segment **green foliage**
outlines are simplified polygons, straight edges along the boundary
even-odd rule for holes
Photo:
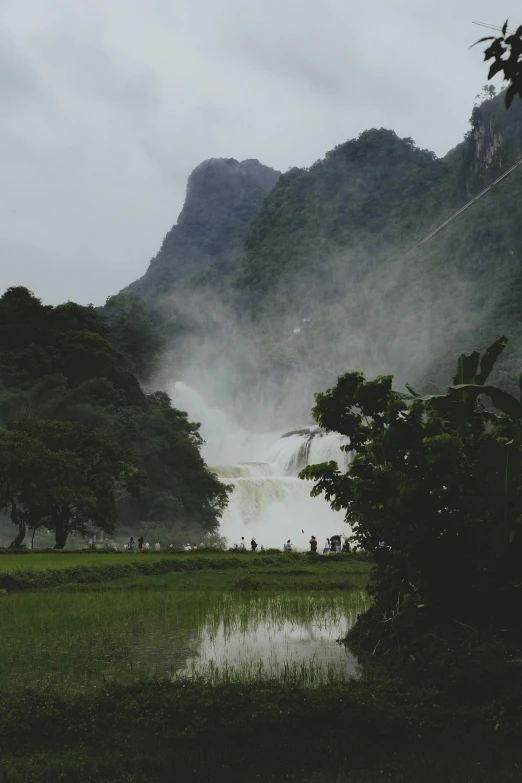
[[[507,26],[509,21],[506,21],[502,29],[502,35],[498,37],[490,36],[482,38],[477,43],[491,40],[492,42],[484,52],[485,61],[493,59],[487,79],[492,79],[496,74],[501,73],[508,85],[505,95],[505,102],[506,108],[510,107],[514,98],[517,94],[522,99],[522,24],[514,33],[508,33]]]
[[[151,374],[155,367],[155,361],[163,345],[164,339],[159,325],[154,323],[144,301],[140,295],[132,291],[127,291],[108,298],[105,306],[108,317],[109,335],[111,341],[116,347],[128,360],[134,374],[141,378],[148,378]]]
[[[94,526],[113,533],[117,518],[115,489],[118,483],[135,495],[146,479],[131,462],[131,456],[90,427],[76,423],[37,419],[23,419],[8,424],[0,433],[0,510],[8,509],[12,520],[20,529],[20,541],[15,540],[19,545],[23,540],[27,523],[34,528],[43,524],[56,532],[56,548],[63,548],[70,532],[85,534]]]
[[[57,307],[45,306],[25,288],[10,288],[0,299],[0,421],[12,427],[21,420],[17,436],[21,440],[4,465],[12,477],[17,471],[11,467],[15,458],[23,476],[39,465],[39,488],[45,488],[44,467],[52,475],[53,466],[58,467],[56,451],[76,456],[70,462],[65,457],[61,483],[71,482],[68,488],[78,487],[82,472],[81,456],[74,444],[75,438],[87,447],[86,456],[101,448],[100,463],[108,481],[115,480],[117,471],[112,470],[109,454],[128,453],[127,461],[148,477],[146,488],[138,495],[129,492],[129,482],[118,481],[113,502],[107,486],[102,489],[106,502],[104,509],[91,504],[91,524],[97,524],[108,532],[114,525],[116,508],[120,520],[132,526],[145,519],[167,522],[173,527],[209,531],[216,528],[227,501],[227,488],[209,471],[200,454],[201,439],[196,424],[189,422],[186,414],[172,408],[168,395],[158,392],[145,395],[130,367],[138,365],[144,374],[152,367],[145,358],[147,354],[153,359],[159,337],[138,296],[130,293],[114,297],[109,307],[111,314],[108,320],[91,307],[83,307],[70,302]],[[33,527],[50,514],[33,513],[27,518],[29,505],[5,501],[1,506],[10,509],[11,519],[15,520],[23,540],[24,525]],[[65,530],[87,530],[86,504],[78,517],[82,522],[67,523]],[[58,446],[50,445],[46,439],[53,431],[63,434],[65,441]],[[56,509],[53,503],[52,519],[48,524],[56,529]],[[44,445],[35,446],[33,440],[42,438],[46,427]],[[53,453],[48,463],[46,450]],[[45,456],[39,455],[38,448],[44,449]]]
[[[479,367],[479,353],[460,357],[455,381],[467,381],[449,387],[447,394],[422,397],[411,390],[408,395],[393,391],[390,376],[367,382],[361,373],[349,373],[341,377],[335,387],[317,395],[313,414],[320,425],[349,437],[354,458],[344,475],[333,462],[306,467],[300,477],[315,480],[313,495],[323,492],[334,508],[343,509],[358,544],[373,554],[377,565],[373,589],[381,616],[391,619],[418,604],[442,615],[472,618],[476,622],[512,622],[522,564],[522,435],[520,402],[499,389],[484,384],[507,340],[503,337],[488,349]],[[497,415],[484,407],[478,398],[486,394],[505,411]]]

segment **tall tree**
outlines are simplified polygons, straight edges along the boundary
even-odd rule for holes
[[[12,423],[0,432],[0,455],[5,458],[13,444],[10,455],[0,464],[0,508],[9,510],[12,521],[19,526],[19,533],[12,545],[20,545],[28,523],[33,527],[43,520],[55,531],[55,549],[63,548],[71,531],[86,534],[91,528],[101,528],[107,532],[113,532],[117,519],[115,490],[118,484],[122,484],[128,492],[136,493],[145,481],[144,476],[133,464],[131,456],[89,427],[74,423],[33,419]]]

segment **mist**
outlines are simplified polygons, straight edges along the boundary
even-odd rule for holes
[[[346,442],[340,435],[322,433],[310,417],[315,393],[335,384],[339,375],[352,370],[362,371],[368,377],[393,374],[395,388],[402,389],[407,381],[420,390],[434,388],[443,368],[450,384],[455,356],[451,351],[457,342],[462,350],[476,347],[472,342],[477,325],[479,291],[463,270],[437,262],[436,240],[430,249],[406,254],[388,250],[386,263],[373,263],[360,250],[335,254],[311,274],[286,282],[294,297],[285,296],[283,290],[273,292],[269,308],[266,302],[262,318],[254,319],[249,311],[238,312],[227,298],[206,287],[171,294],[160,303],[163,310],[184,325],[184,333],[178,332],[162,360],[154,384],[167,390],[174,404],[199,423],[204,442],[202,453],[211,470],[234,490],[219,529],[230,545],[255,537],[259,545],[281,547],[288,538],[296,548],[305,548],[310,534],[325,539],[333,534],[351,535],[342,514],[332,511],[323,498],[310,498],[311,485],[297,478],[304,465],[336,460],[341,469],[347,467]]]
[[[318,287],[318,281],[299,279],[289,287],[307,292],[301,304],[290,310],[282,293],[276,292],[271,302],[272,312],[264,311],[262,322],[238,313],[216,293],[205,289],[171,296],[162,305],[176,312],[176,317],[190,325],[163,356],[154,384],[171,391],[173,382],[183,381],[203,395],[206,404],[226,415],[228,428],[266,434],[294,429],[313,423],[310,412],[314,402],[314,394],[335,384],[339,375],[352,370],[362,371],[368,378],[390,374],[394,376],[394,388],[403,389],[406,382],[423,389],[435,386],[441,372],[452,373],[454,358],[452,350],[457,343],[462,351],[477,347],[473,341],[480,312],[478,283],[473,284],[464,272],[434,261],[430,252],[428,269],[419,264],[419,253],[389,259],[368,269],[367,260],[357,253],[342,253],[321,269],[321,288],[337,292],[330,301],[312,294]],[[194,402],[194,412],[201,411],[201,404]],[[202,414],[195,413],[198,422]]]

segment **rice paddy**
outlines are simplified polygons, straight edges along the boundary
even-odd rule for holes
[[[121,589],[95,592],[35,591],[11,595],[0,602],[0,689],[7,690],[30,687],[45,691],[80,692],[110,684],[126,684],[159,678],[200,677],[212,682],[238,680],[280,679],[287,684],[308,685],[357,676],[357,664],[352,655],[335,640],[344,636],[355,620],[358,613],[369,605],[364,591],[347,591],[340,595],[264,594],[244,592],[226,593],[131,590]]]
[[[518,779],[522,763],[516,746],[506,746],[506,755],[479,742],[483,728],[481,711],[468,715],[468,746],[461,736],[447,760],[439,752],[447,753],[447,713],[440,734],[433,696],[393,679],[368,679],[352,654],[339,642],[370,602],[365,589],[371,566],[363,559],[351,556],[311,557],[304,554],[167,553],[144,555],[90,553],[0,555],[0,783],[120,783],[183,780],[251,783],[294,780],[316,783],[440,780],[462,783],[469,780],[509,781]]]

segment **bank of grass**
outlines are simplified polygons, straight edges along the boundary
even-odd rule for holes
[[[519,743],[494,730],[482,714],[476,713],[472,721],[462,722],[462,715],[439,712],[440,721],[435,726],[427,708],[430,695],[397,691],[391,683],[356,682],[301,689],[274,682],[261,682],[254,688],[237,682],[210,686],[206,681],[187,680],[121,687],[108,687],[78,698],[36,693],[32,690],[0,697],[0,780],[12,783],[52,782],[103,783],[185,780],[210,781],[309,781],[313,783],[380,783],[384,781],[465,783],[472,781],[508,783],[519,779],[522,759]]]
[[[113,553],[101,551],[57,554],[40,553],[0,555],[0,588],[11,592],[77,584],[89,588],[107,589],[108,583],[152,589],[161,585],[173,589],[198,589],[201,584],[211,589],[287,589],[308,590],[359,589],[367,584],[371,565],[367,559],[356,554],[311,555],[307,553],[248,553],[240,554],[224,552],[149,553],[145,554]]]

